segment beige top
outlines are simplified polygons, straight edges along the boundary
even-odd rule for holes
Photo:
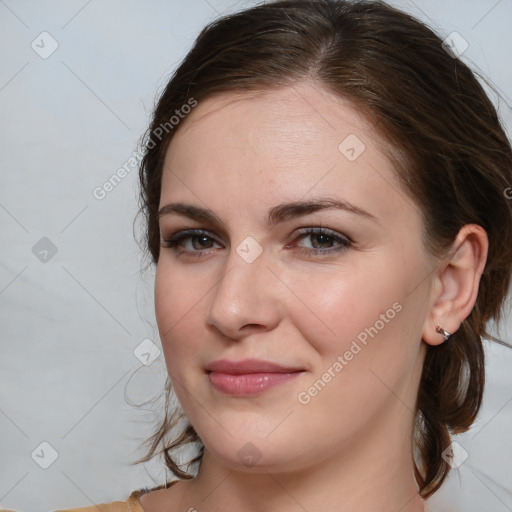
[[[126,501],[116,501],[106,504],[100,504],[77,508],[66,509],[55,511],[56,512],[145,512],[141,505],[139,499],[146,492],[138,490],[132,492]]]
[[[177,481],[174,481],[167,484],[152,488],[146,488],[133,491],[126,501],[116,501],[106,504],[99,504],[83,507],[57,510],[54,512],[145,512],[139,500],[141,496],[155,490],[168,488]]]

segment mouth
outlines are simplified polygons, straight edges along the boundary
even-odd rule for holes
[[[209,372],[209,379],[212,386],[217,390],[225,394],[239,396],[253,395],[261,392],[289,381],[302,374],[302,371],[290,373],[260,373],[240,374],[236,375],[213,372]]]
[[[244,396],[253,395],[287,382],[291,381],[305,372],[305,370],[294,366],[282,365],[268,361],[252,359],[247,359],[239,361],[221,360],[215,361],[206,366],[206,370],[208,374],[209,380],[213,388],[225,394],[233,396]]]

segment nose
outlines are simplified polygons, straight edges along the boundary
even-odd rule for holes
[[[238,340],[251,333],[268,331],[274,329],[279,323],[282,312],[282,303],[279,296],[279,281],[270,269],[263,253],[254,261],[248,263],[233,249],[227,261],[224,273],[216,287],[212,292],[210,306],[208,312],[207,322],[228,338]]]

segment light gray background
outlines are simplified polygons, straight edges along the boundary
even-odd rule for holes
[[[160,464],[127,466],[140,453],[139,442],[150,432],[151,416],[126,404],[125,395],[137,402],[158,393],[166,378],[163,356],[147,367],[132,352],[146,338],[159,343],[153,311],[153,272],[139,273],[143,261],[131,229],[137,209],[137,172],[136,168],[101,201],[91,193],[129,160],[147,123],[156,95],[204,25],[221,14],[257,3],[248,1],[207,0],[175,1],[96,0],[48,1],[0,0],[0,104],[1,108],[0,257],[0,505],[22,511],[39,511],[125,499],[134,488],[162,483],[166,475]],[[470,455],[431,502],[439,511],[452,510],[502,512],[512,509],[512,379],[511,374],[512,351],[493,344],[488,351],[488,383],[483,410],[471,431],[457,439]],[[509,128],[512,116],[512,73],[510,65],[512,0],[418,0],[394,4],[420,17],[445,36],[457,30],[470,45],[461,58],[472,61],[498,88],[499,96],[492,96]],[[37,258],[32,248],[46,236],[58,250],[46,263]],[[50,48],[50,40],[40,34],[46,30],[58,42],[58,49],[45,60],[30,47],[34,40],[42,53]],[[51,456],[48,448],[38,448],[42,442],[50,443],[59,456],[46,471],[35,463]],[[501,334],[511,342],[510,317]]]

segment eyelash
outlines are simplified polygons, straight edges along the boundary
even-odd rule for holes
[[[353,242],[348,237],[337,234],[333,231],[322,227],[316,227],[312,228],[306,228],[300,231],[296,239],[305,238],[309,235],[316,235],[321,234],[327,236],[340,245],[323,249],[311,249],[299,247],[299,252],[308,256],[315,255],[323,255],[342,252],[350,248]],[[216,242],[214,238],[210,236],[209,232],[202,230],[186,230],[177,233],[168,239],[163,239],[162,247],[169,248],[178,253],[178,257],[185,253],[189,257],[204,257],[211,248],[195,251],[179,250],[180,244],[185,240],[200,236],[209,238]]]

